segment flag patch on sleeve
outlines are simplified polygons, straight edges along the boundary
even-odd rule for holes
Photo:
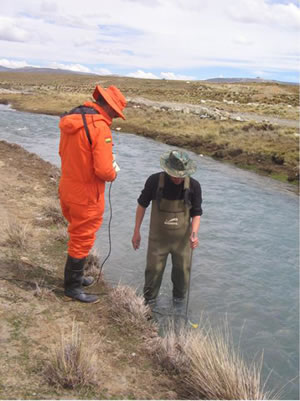
[[[110,138],[105,138],[105,142],[108,143],[112,142],[112,139]]]

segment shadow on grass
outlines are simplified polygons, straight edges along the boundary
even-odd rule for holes
[[[4,280],[14,284],[17,287],[25,291],[31,291],[36,290],[38,284],[50,290],[52,290],[55,295],[59,297],[63,296],[63,282],[62,278],[57,277],[54,272],[52,272],[38,265],[34,265],[21,260],[7,259],[0,259],[0,280]]]

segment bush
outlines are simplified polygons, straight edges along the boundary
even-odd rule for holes
[[[20,250],[26,251],[30,244],[30,240],[32,239],[33,233],[31,226],[28,224],[23,224],[14,219],[8,221],[5,226],[4,231],[6,235],[6,239],[5,244],[13,248],[16,248]]]
[[[200,329],[189,330],[183,326],[176,334],[172,326],[163,338],[157,337],[150,338],[147,343],[147,349],[163,367],[178,374],[178,382],[179,390],[186,399],[224,400],[259,400],[268,399],[271,394],[264,392],[261,382],[262,359],[247,366],[240,354],[239,350],[234,349],[231,336],[227,324],[223,330],[207,328],[202,323]]]
[[[96,382],[95,344],[85,344],[82,340],[80,330],[77,324],[73,321],[73,325],[70,338],[68,340],[62,333],[60,343],[52,350],[51,355],[46,367],[44,374],[48,382],[53,385],[71,389],[95,386]]]

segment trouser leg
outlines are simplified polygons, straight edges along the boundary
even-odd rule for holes
[[[188,246],[186,246],[182,249],[174,250],[171,255],[172,257],[172,272],[171,277],[173,285],[173,298],[184,298],[188,287],[190,273],[191,255],[191,249],[188,243]]]
[[[104,202],[99,202],[95,204],[87,205],[80,205],[64,202],[61,198],[61,205],[62,211],[69,223],[68,228],[69,236],[70,236],[68,244],[68,254],[75,258],[83,258],[88,255],[94,244],[96,236],[96,233],[102,224],[104,208]]]
[[[98,301],[98,297],[83,292],[82,286],[89,286],[93,284],[94,279],[90,277],[83,277],[84,268],[84,264],[86,257],[93,246],[97,231],[101,226],[104,209],[104,202],[99,202],[95,204],[87,205],[79,205],[67,202],[60,198],[60,201],[63,214],[69,223],[68,230],[70,238],[68,244],[68,257],[65,268],[64,279],[65,295],[70,298],[84,302],[93,303]]]
[[[165,268],[168,254],[168,250],[164,249],[159,249],[156,244],[150,241],[148,247],[147,260],[147,264],[146,268],[145,275],[144,296],[146,301],[155,299],[158,295],[162,280],[163,275]]]

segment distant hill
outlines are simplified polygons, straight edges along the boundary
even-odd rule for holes
[[[13,68],[9,68],[1,66],[0,67],[0,71],[11,72],[39,73],[52,74],[69,74],[92,75],[96,76],[98,74],[82,72],[68,70],[66,69],[45,68],[31,67]]]
[[[65,75],[73,74],[99,76],[99,74],[74,71],[63,69],[47,68],[31,67],[31,66],[19,68],[8,68],[0,65],[0,72],[15,72],[47,74],[67,74]],[[295,82],[288,82],[273,80],[266,80],[258,77],[256,78],[212,78],[199,81],[203,82],[212,83],[233,83],[231,84],[238,83],[274,83],[292,85],[299,85]],[[122,77],[119,75],[111,74],[109,75],[115,76]]]
[[[273,80],[267,80],[262,78],[256,77],[258,78],[214,78],[202,80],[205,82],[216,83],[275,83],[293,85],[297,85],[297,83],[295,82],[289,82]]]

